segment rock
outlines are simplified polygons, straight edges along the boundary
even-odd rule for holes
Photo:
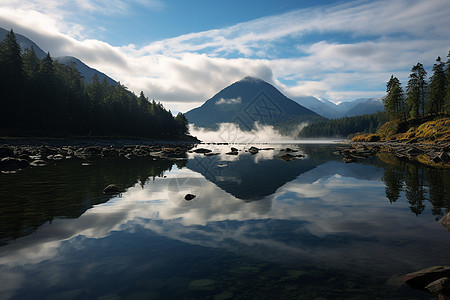
[[[232,152],[228,152],[225,154],[230,155],[236,155],[240,154],[236,151],[230,151]]]
[[[279,158],[285,161],[291,161],[296,159],[296,156],[292,155],[288,153],[284,153],[284,154],[278,156],[278,158]]]
[[[253,154],[253,155],[258,153],[259,151],[259,149],[253,146],[247,151],[252,154]]]
[[[47,165],[47,163],[43,160],[38,160],[40,159],[36,160],[35,160],[30,163],[30,165],[34,166],[39,167]]]
[[[450,231],[450,212],[446,214],[439,222],[446,228]]]
[[[119,151],[117,149],[113,148],[103,148],[101,154],[101,155],[103,158],[118,157],[119,155]]]
[[[193,152],[197,153],[201,153],[205,154],[203,153],[209,153],[213,151],[208,149],[203,148],[199,148],[194,150],[193,151]]]
[[[423,290],[432,282],[444,277],[450,277],[450,267],[444,266],[433,266],[428,268],[404,275],[403,277],[403,281],[413,288]]]
[[[193,200],[196,196],[197,195],[190,194],[186,194],[184,198],[184,199],[188,201]]]
[[[0,160],[0,170],[10,171],[13,170],[23,169],[29,167],[30,163],[28,161],[11,157],[6,157]]]
[[[349,163],[356,162],[356,158],[348,156],[347,156],[343,158],[343,160],[345,163]]]
[[[30,156],[26,154],[21,154],[19,157],[19,159],[21,159],[25,160],[29,162],[33,161],[32,160]]]
[[[231,152],[238,152],[239,150],[237,148],[231,147]]]
[[[63,160],[64,158],[64,156],[60,154],[55,155],[53,156],[53,160]]]
[[[221,153],[217,153],[211,152],[209,153],[204,153],[205,156],[213,156],[218,155]]]
[[[424,288],[434,295],[440,295],[438,294],[446,295],[450,295],[450,278],[446,277],[442,277],[442,278],[436,280],[430,283]]]
[[[119,194],[120,192],[120,191],[116,185],[112,184],[111,184],[107,186],[103,191],[104,194],[108,195],[112,195]]]
[[[10,157],[14,156],[14,150],[7,146],[3,146],[1,147],[0,148],[0,159],[7,157]]]

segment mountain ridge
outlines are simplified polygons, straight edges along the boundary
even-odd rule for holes
[[[52,59],[58,62],[67,66],[71,66],[74,62],[76,67],[80,72],[83,77],[85,82],[87,83],[91,82],[93,76],[96,73],[100,82],[105,78],[110,85],[115,85],[118,83],[116,81],[105,74],[95,69],[90,67],[77,58],[72,56],[61,56],[59,57],[52,57]],[[21,48],[22,53],[26,49],[30,49],[32,45],[37,57],[41,60],[48,54],[40,48],[37,44],[30,39],[23,35],[19,34],[15,32],[16,39]],[[5,29],[0,27],[0,42],[4,39],[9,31]]]

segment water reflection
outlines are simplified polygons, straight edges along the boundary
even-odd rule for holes
[[[441,216],[449,212],[450,202],[450,170],[441,170],[434,168],[422,166],[416,163],[402,161],[398,159],[393,155],[383,154],[381,158],[384,162],[388,160],[389,164],[385,165],[384,175],[382,179],[386,186],[386,197],[392,202],[398,201],[403,191],[409,204],[410,209],[416,216],[422,214],[426,207],[426,200],[431,204],[431,211],[433,215]]]
[[[236,298],[259,294],[280,297],[286,296],[311,298],[321,296],[367,295],[368,291],[383,298],[387,295],[397,298],[407,295],[407,291],[400,289],[396,276],[431,265],[449,264],[447,249],[450,245],[447,230],[434,220],[434,214],[449,210],[448,172],[398,162],[391,164],[377,158],[360,163],[346,164],[333,154],[331,147],[298,147],[304,158],[286,163],[276,157],[280,149],[260,151],[261,155],[250,155],[243,150],[239,156],[224,155],[226,147],[210,146],[223,154],[210,157],[190,153],[188,163],[136,162],[133,172],[121,162],[112,175],[94,189],[101,190],[107,183],[118,182],[130,187],[122,196],[98,203],[75,219],[53,219],[52,224],[46,223],[32,234],[0,248],[0,281],[9,283],[0,288],[0,295],[24,298],[28,295],[45,296],[70,291],[94,298],[111,295],[126,298],[141,292],[141,298],[203,298],[221,295]],[[183,198],[189,192],[197,197],[189,201]],[[434,208],[426,210],[428,200]],[[97,173],[87,181],[99,178]],[[127,177],[120,173],[127,168]]]
[[[51,222],[56,218],[77,218],[95,205],[108,201],[110,197],[102,194],[104,187],[109,184],[116,183],[122,190],[132,186],[138,181],[143,188],[147,180],[163,175],[165,171],[170,171],[174,162],[166,160],[155,161],[147,159],[126,160],[122,159],[108,159],[106,160],[97,160],[82,164],[81,160],[60,161],[49,166],[27,170],[14,174],[0,174],[0,197],[4,200],[0,202],[0,245],[9,241],[35,232],[38,228],[47,222]],[[181,168],[186,162],[184,161],[175,161]]]

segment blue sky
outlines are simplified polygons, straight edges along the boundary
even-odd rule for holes
[[[429,71],[437,56],[446,57],[450,48],[450,2],[446,0],[431,0],[281,1],[255,1],[109,0],[0,0],[0,27],[9,28],[32,39],[44,50],[55,56],[72,55],[124,84],[136,94],[143,90],[148,97],[162,101],[165,106],[175,111],[185,111],[200,105],[224,87],[248,75],[267,80],[293,99],[309,96],[328,99],[336,103],[364,97],[375,97],[384,95],[386,82],[393,73],[405,86],[411,66],[421,61]]]

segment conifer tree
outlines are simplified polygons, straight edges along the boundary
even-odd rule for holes
[[[427,73],[424,69],[422,63],[417,63],[417,65],[413,66],[411,70],[407,87],[407,95],[406,102],[409,108],[410,117],[415,118],[424,113],[425,97],[427,84],[426,83],[426,75]]]
[[[386,88],[387,93],[383,100],[386,112],[391,120],[397,120],[395,119],[405,118],[406,114],[406,105],[404,97],[404,93],[399,80],[391,74],[391,77],[387,84],[387,90]]]
[[[446,84],[446,95],[444,99],[444,112],[448,114],[450,114],[450,50],[447,56],[447,59],[445,73],[447,81]]]
[[[437,114],[443,111],[444,107],[444,99],[446,95],[446,76],[444,70],[444,63],[442,62],[440,56],[436,60],[436,64],[434,64],[432,71],[434,72],[431,78],[430,85],[430,90],[429,101],[427,107],[427,112],[431,114]]]

